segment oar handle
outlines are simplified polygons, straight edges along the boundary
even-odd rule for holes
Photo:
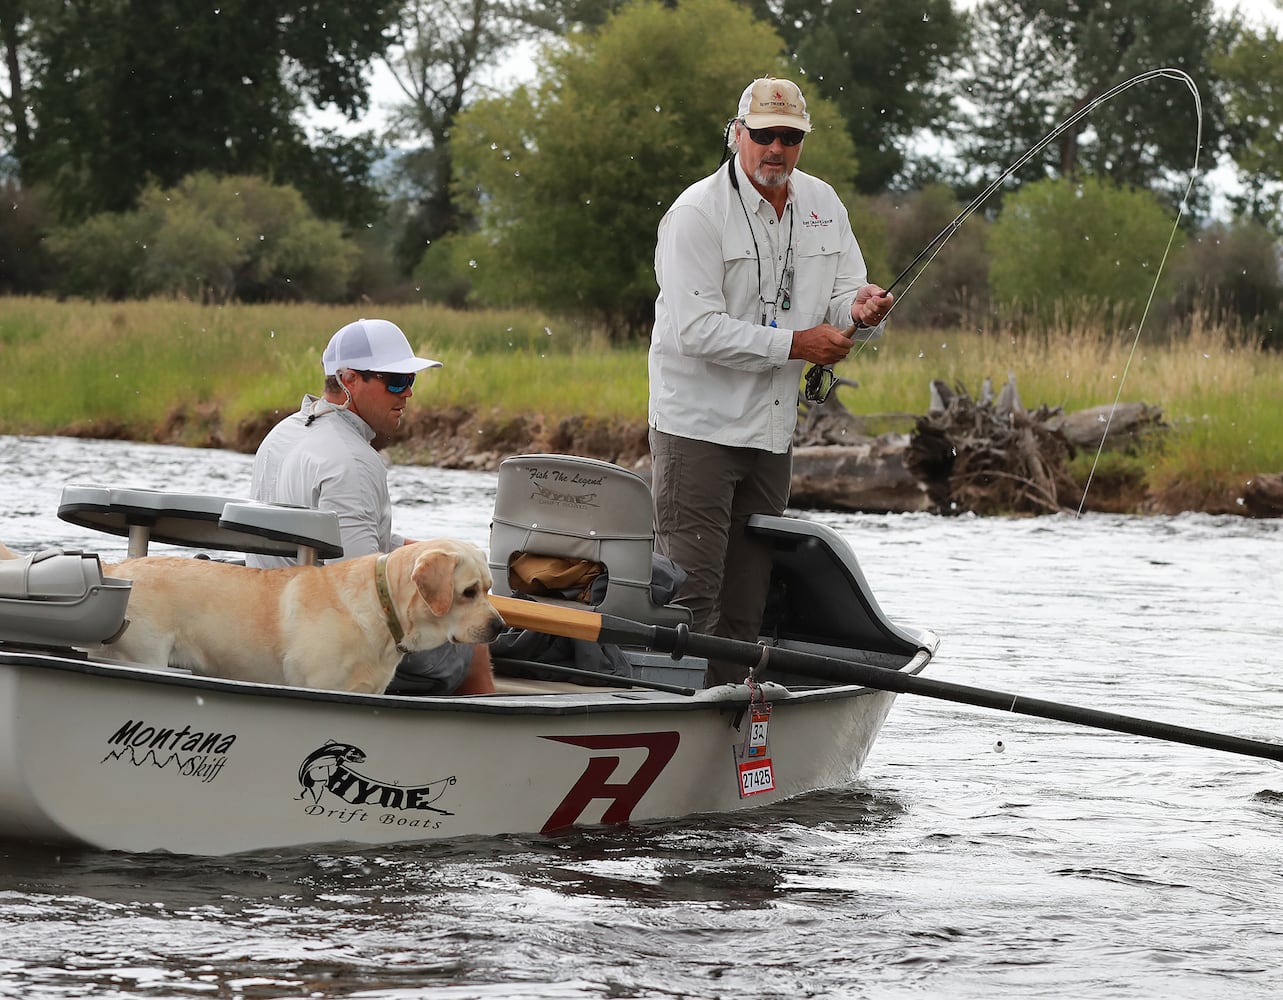
[[[600,638],[604,616],[593,612],[492,594],[490,600],[508,625],[543,633],[596,642],[604,641]]]

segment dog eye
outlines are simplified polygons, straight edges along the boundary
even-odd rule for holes
[[[467,599],[476,599],[479,595],[479,589],[475,584],[464,589],[461,596]]]

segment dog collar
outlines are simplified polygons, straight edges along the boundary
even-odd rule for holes
[[[394,640],[397,650],[403,653],[410,652],[402,644],[404,636],[390,593],[386,569],[388,554],[383,552],[377,559],[375,565],[376,588],[388,628]]]

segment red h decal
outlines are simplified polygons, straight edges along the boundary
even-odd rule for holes
[[[622,761],[618,755],[592,756],[579,779],[545,823],[541,832],[546,833],[573,826],[593,799],[613,799],[601,817],[604,824],[628,823],[634,808],[675,754],[679,741],[678,732],[661,732],[644,734],[550,737],[544,738],[593,750],[608,750],[639,748],[647,750],[647,757],[631,779],[622,783],[607,782]]]

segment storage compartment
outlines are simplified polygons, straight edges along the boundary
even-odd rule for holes
[[[107,641],[120,632],[124,625],[131,581],[105,577],[97,554],[48,549],[16,560],[0,560],[0,642],[44,646],[85,646]]]

